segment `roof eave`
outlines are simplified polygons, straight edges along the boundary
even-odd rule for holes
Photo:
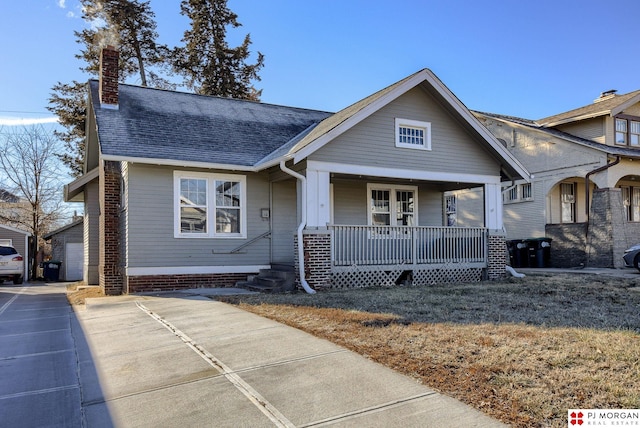
[[[182,167],[229,170],[240,171],[254,172],[259,170],[254,166],[216,163],[208,162],[190,161],[156,158],[148,158],[108,155],[103,154],[102,159],[106,161],[125,162],[144,164],[161,165],[167,166]]]
[[[542,122],[536,121],[535,123],[541,127],[553,127],[558,126],[564,124],[590,119],[602,116],[611,115],[613,110],[606,110],[584,115],[577,116],[556,121],[552,122]]]
[[[302,148],[296,153],[292,153],[294,162],[297,163],[306,158],[332,140],[413,88],[426,81],[433,88],[437,91],[462,119],[466,121],[479,136],[484,139],[501,158],[509,164],[513,171],[527,182],[531,180],[530,174],[523,165],[500,144],[495,137],[491,134],[450,90],[428,69],[423,69],[388,93],[382,96],[363,108],[331,130],[324,134],[308,145]]]
[[[70,183],[64,185],[64,202],[81,202],[84,200],[76,198],[84,191],[84,186],[95,179],[99,176],[99,168],[94,168],[94,169],[83,175],[77,178]]]

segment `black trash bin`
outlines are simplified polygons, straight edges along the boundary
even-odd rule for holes
[[[529,266],[539,268],[545,268],[550,266],[550,258],[551,238],[534,238],[526,240],[529,254]]]
[[[59,279],[60,268],[62,263],[57,261],[48,261],[43,263],[43,276],[46,281],[58,281]]]
[[[529,266],[529,262],[528,247],[526,242],[521,239],[516,240],[511,240],[507,241],[507,246],[509,253],[512,268],[520,268]]]

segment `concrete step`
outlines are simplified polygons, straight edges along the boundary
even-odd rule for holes
[[[295,290],[295,273],[292,267],[284,265],[276,265],[277,268],[265,269],[261,269],[258,275],[248,276],[247,280],[236,283],[236,286],[256,291],[267,292],[285,292]]]

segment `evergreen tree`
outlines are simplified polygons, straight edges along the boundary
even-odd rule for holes
[[[168,58],[170,51],[167,47],[156,43],[157,37],[155,15],[151,9],[148,1],[132,0],[80,0],[83,7],[83,19],[92,25],[84,30],[75,32],[77,42],[82,46],[81,53],[74,55],[85,63],[80,69],[94,77],[98,76],[100,49],[107,45],[113,45],[118,48],[120,56],[120,69],[119,78],[123,82],[138,75],[140,85],[171,89],[176,87],[158,73],[164,69],[168,72]],[[70,85],[59,82],[52,87],[53,92],[49,100],[49,110],[58,116],[64,131],[56,131],[56,136],[64,142],[65,153],[57,155],[70,169],[74,177],[83,174],[84,148],[87,89],[86,85],[73,81]]]
[[[227,26],[236,28],[242,25],[237,21],[237,15],[227,7],[227,0],[181,0],[181,13],[191,19],[191,28],[185,32],[183,38],[184,46],[173,50],[173,63],[175,71],[184,76],[186,86],[200,94],[255,100],[259,100],[261,93],[253,87],[252,81],[259,80],[258,71],[263,67],[264,57],[259,51],[257,61],[253,64],[245,63],[250,54],[249,47],[251,43],[250,34],[246,35],[243,43],[235,48],[230,48],[226,40]]]

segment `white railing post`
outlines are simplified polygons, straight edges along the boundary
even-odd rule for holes
[[[487,232],[486,228],[382,226],[329,225],[332,235],[331,244],[333,266],[372,265],[393,265],[404,264],[408,265],[454,263],[484,263],[487,258]]]

